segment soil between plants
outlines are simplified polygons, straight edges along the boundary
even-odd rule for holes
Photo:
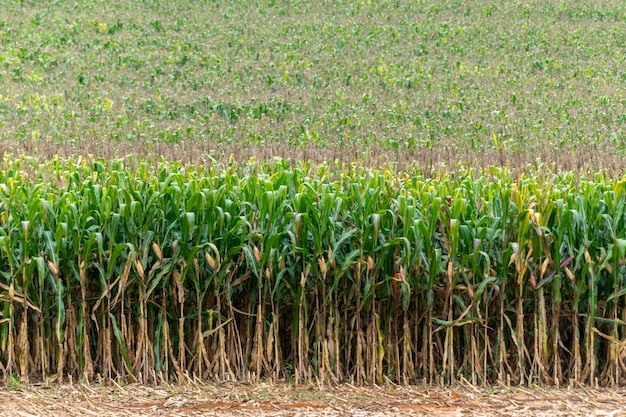
[[[537,416],[626,416],[626,389],[595,389],[583,388],[561,389],[495,387],[490,389],[467,387],[459,387],[446,389],[421,387],[356,387],[349,385],[331,388],[260,384],[251,385],[236,383],[232,384],[148,387],[139,385],[116,386],[70,384],[62,385],[36,385],[15,388],[3,387],[0,391],[0,416],[158,416],[296,416],[300,417],[343,416],[373,417],[378,416],[445,416],[449,415],[502,416],[518,415]]]

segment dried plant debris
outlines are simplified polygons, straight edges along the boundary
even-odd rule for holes
[[[415,387],[360,388],[346,385],[332,388],[320,387],[303,388],[286,385],[244,385],[240,384],[150,387],[137,385],[121,386],[74,385],[36,386],[1,392],[3,400],[0,416],[68,416],[72,415],[117,416],[241,416],[253,414],[257,416],[298,416],[302,417],[347,416],[375,417],[382,416],[447,416],[452,415],[497,416],[523,415],[528,416],[626,416],[626,391],[619,389],[594,390],[578,388],[558,390],[553,389],[496,387],[488,390],[473,387],[442,389]]]

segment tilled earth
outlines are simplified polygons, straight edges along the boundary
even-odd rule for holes
[[[329,416],[439,416],[448,415],[507,416],[515,415],[536,416],[626,416],[626,389],[590,389],[586,388],[560,389],[518,388],[497,387],[490,389],[480,389],[469,386],[449,389],[418,387],[356,387],[349,385],[330,388],[312,387],[306,388],[289,385],[236,384],[171,386],[150,387],[137,385],[117,386],[67,384],[61,385],[4,388],[0,390],[0,416],[157,416],[293,416],[306,417]]]

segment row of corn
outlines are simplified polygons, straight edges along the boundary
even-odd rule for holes
[[[220,380],[290,380],[299,383],[459,383],[567,384],[618,385],[626,381],[626,178],[616,179],[599,174],[585,177],[575,173],[516,175],[501,169],[478,172],[465,169],[425,176],[417,171],[403,173],[329,164],[317,166],[280,160],[262,164],[252,161],[244,166],[212,164],[205,167],[187,167],[165,162],[120,161],[5,158],[0,164],[0,373],[6,378],[62,380],[67,378],[152,383],[193,378]]]

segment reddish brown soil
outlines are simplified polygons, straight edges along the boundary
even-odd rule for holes
[[[361,388],[347,385],[333,388],[306,388],[287,385],[252,385],[236,384],[153,387],[134,385],[124,386],[75,385],[35,386],[14,389],[4,388],[0,391],[0,416],[149,416],[292,416],[307,417],[330,416],[435,416],[454,415],[499,416],[521,415],[530,416],[626,416],[626,389],[606,389],[592,390],[583,388],[569,389],[508,388],[480,389],[469,387],[449,389],[436,389],[420,387]]]

